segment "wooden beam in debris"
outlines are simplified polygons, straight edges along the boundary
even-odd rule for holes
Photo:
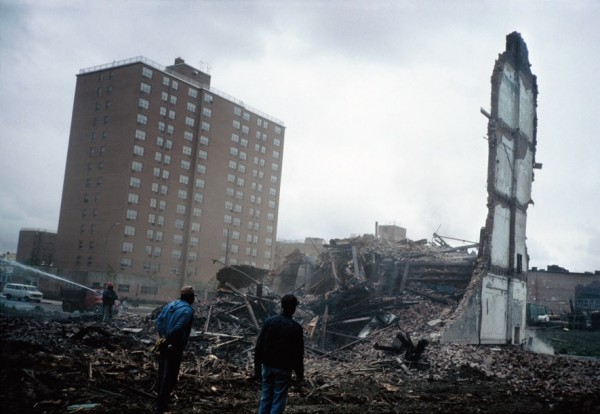
[[[329,252],[331,263],[332,269],[332,273],[334,277],[335,287],[335,289],[339,289],[340,287],[340,282],[339,278],[337,274],[337,266],[335,261],[335,257],[332,253],[331,251]]]
[[[410,267],[410,262],[406,262],[401,282],[400,289],[399,293],[405,292],[404,291],[406,286],[406,282],[407,280]]]
[[[361,280],[364,280],[364,276],[361,272],[359,265],[358,255],[357,248],[354,244],[352,247],[352,252],[353,262],[354,272],[355,276]]]
[[[243,298],[244,301],[248,310],[252,321],[257,331],[260,331],[260,327],[257,320],[253,310],[250,302],[246,295],[236,289],[231,283],[227,282],[226,281],[226,286],[230,288],[234,292]]]
[[[320,341],[319,345],[321,349],[323,349],[325,345],[325,339],[327,330],[328,314],[328,305],[326,305],[322,320],[321,327]]]

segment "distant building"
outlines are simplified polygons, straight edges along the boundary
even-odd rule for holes
[[[529,270],[527,274],[527,302],[544,306],[550,311],[556,314],[571,313],[571,303],[578,309],[587,311],[600,310],[600,272],[590,273],[571,273],[562,268],[555,266],[548,266],[547,271],[535,269]]]
[[[60,273],[87,285],[100,285],[109,280],[115,282],[119,295],[147,299],[160,299],[177,296],[181,285],[191,284],[201,289],[209,285],[222,265],[214,260],[229,264],[246,264],[267,269],[272,269],[275,249],[285,129],[283,123],[210,86],[211,76],[177,58],[172,66],[164,67],[145,58],[139,57],[80,70],[77,80],[57,239],[56,264]]]
[[[34,229],[20,229],[19,236],[17,254],[17,262],[32,266],[52,266],[54,261],[56,242],[56,233]]]
[[[406,229],[399,226],[393,225],[377,225],[377,237],[384,240],[393,241],[400,241],[406,239]]]

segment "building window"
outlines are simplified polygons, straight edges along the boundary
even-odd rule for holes
[[[138,129],[136,129],[135,134],[135,139],[143,141],[146,139],[146,132],[142,130]]]
[[[188,90],[188,96],[192,97],[193,98],[197,98],[198,92],[197,90],[191,87]]]
[[[143,166],[141,162],[133,161],[131,167],[132,171],[138,172],[142,172]]]
[[[170,78],[166,76],[163,76],[163,85],[165,86],[169,86],[170,84]]]
[[[162,101],[167,102],[168,100],[168,93],[163,91],[162,93],[161,91],[161,99]]]
[[[143,109],[148,109],[149,107],[149,101],[143,98],[139,98],[138,103],[138,107],[142,108]]]
[[[274,139],[274,144],[276,147],[280,147],[281,145],[281,141],[278,139]]]
[[[141,156],[145,155],[144,154],[144,147],[138,145],[134,145],[134,149],[133,151],[134,155]]]
[[[147,295],[156,295],[158,291],[157,287],[153,286],[141,286],[141,293]]]
[[[126,219],[129,220],[136,220],[137,218],[137,210],[128,209],[126,212]]]
[[[128,293],[130,290],[130,285],[128,284],[119,284],[117,290],[119,291],[117,292],[121,292]]]
[[[189,161],[185,160],[181,160],[181,169],[186,170],[190,170],[191,164]]]
[[[239,121],[235,120],[233,120],[232,125],[234,128],[239,129],[240,129],[240,125],[241,125]]]
[[[126,225],[124,228],[124,235],[129,236],[135,236],[135,226],[130,225]]]
[[[189,131],[185,131],[184,134],[184,140],[192,142],[193,140],[193,133]]]
[[[131,269],[132,267],[132,260],[128,258],[122,258],[120,262],[120,269],[123,270]]]
[[[140,188],[141,186],[141,179],[136,177],[130,177],[130,187],[133,188]]]
[[[180,234],[174,234],[173,238],[173,242],[180,245],[183,244],[183,236]]]
[[[184,215],[186,211],[186,207],[183,205],[179,204],[176,206],[176,210],[178,214],[180,214]]]
[[[194,195],[194,201],[197,203],[203,203],[203,195],[204,194],[195,192]]]
[[[245,121],[249,121],[250,119],[250,114],[248,112],[244,112],[243,114],[243,118]]]
[[[140,91],[144,93],[151,93],[151,85],[147,84],[143,82],[142,82],[140,87]]]
[[[196,110],[196,106],[195,104],[191,102],[187,102],[186,107],[187,110],[191,112],[195,112]]]
[[[208,145],[209,143],[209,138],[205,136],[201,135],[200,140],[201,141],[199,141],[201,145]]]
[[[185,190],[180,190],[182,189],[178,190],[178,198],[185,200],[187,199],[187,191]]]
[[[173,249],[172,252],[172,258],[176,260],[179,260],[181,257],[181,250],[177,249]]]
[[[201,189],[205,187],[205,180],[198,178],[195,181],[195,187]]]
[[[140,200],[140,196],[137,194],[133,193],[129,193],[128,197],[127,198],[127,202],[129,202],[131,204],[138,204],[138,203]]]
[[[207,93],[206,92],[203,98],[204,102],[208,103],[212,103],[214,98],[213,97],[211,94]]]
[[[148,120],[147,116],[141,114],[137,114],[137,123],[141,125],[147,125],[147,120]]]
[[[143,67],[142,72],[142,76],[151,79],[152,77],[153,71],[150,69],[146,67]]]
[[[201,174],[205,174],[206,172],[206,166],[202,164],[198,164],[197,167],[197,173]]]
[[[198,158],[201,159],[206,160],[207,158],[207,152],[203,150],[199,150],[198,154]]]
[[[242,133],[244,134],[248,134],[249,130],[249,127],[245,125],[243,125],[241,131],[242,129]]]
[[[186,185],[189,183],[189,176],[185,175],[180,175],[179,183]]]
[[[200,230],[200,224],[196,222],[192,222],[191,227],[192,231],[197,232],[201,231]]]
[[[240,116],[242,113],[242,109],[239,107],[235,106],[233,111],[235,115]]]
[[[184,145],[182,149],[183,154],[190,156],[191,156],[192,152],[192,148],[190,146]]]
[[[134,244],[133,242],[123,242],[122,248],[122,252],[125,253],[129,253],[133,252]]]
[[[171,87],[174,90],[178,90],[178,82],[176,80],[172,80]]]

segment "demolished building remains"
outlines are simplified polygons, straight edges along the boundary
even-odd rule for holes
[[[526,245],[527,207],[533,203],[531,196],[533,169],[540,166],[535,160],[537,137],[537,81],[530,68],[527,46],[519,33],[513,32],[506,37],[506,51],[500,55],[495,65],[491,81],[492,85],[491,114],[481,110],[488,119],[488,215],[480,239],[481,265],[473,275],[469,292],[464,298],[456,318],[444,334],[443,341],[476,344],[520,344],[524,337],[526,309],[526,272],[528,268],[528,257]]]

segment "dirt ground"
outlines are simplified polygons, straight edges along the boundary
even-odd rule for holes
[[[305,358],[306,382],[302,389],[292,388],[289,395],[287,413],[476,413],[600,413],[600,360],[531,353],[516,346],[493,347],[443,344],[436,340],[436,329],[424,322],[432,316],[446,314],[445,305],[429,304],[424,316],[423,303],[398,312],[398,322],[374,333],[364,340],[340,350],[323,352],[307,341]],[[154,407],[154,390],[157,368],[155,357],[150,351],[155,337],[152,320],[149,316],[123,315],[114,326],[100,325],[93,316],[67,317],[58,313],[31,312],[25,313],[2,309],[0,320],[0,398],[5,413],[59,413],[72,412],[109,413],[150,413]],[[256,413],[260,393],[260,384],[251,380],[254,333],[242,328],[229,338],[198,336],[191,341],[186,352],[172,406],[172,413]],[[374,344],[390,344],[399,326],[427,337],[430,343],[419,363],[408,363],[396,354],[375,349]]]

